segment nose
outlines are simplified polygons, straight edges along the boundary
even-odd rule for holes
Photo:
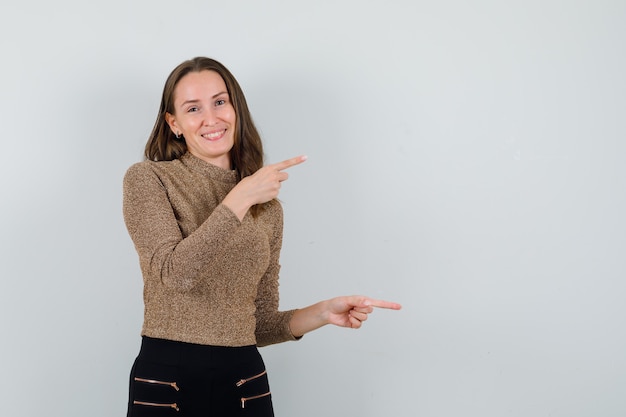
[[[215,110],[211,108],[205,113],[205,117],[203,123],[206,126],[214,126],[217,124],[218,118]]]

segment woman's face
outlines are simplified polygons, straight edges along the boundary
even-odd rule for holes
[[[174,114],[166,113],[166,120],[174,134],[183,134],[188,149],[191,154],[212,164],[230,170],[230,152],[234,144],[234,131],[236,120],[236,114],[229,97],[225,83],[219,74],[214,71],[205,70],[200,72],[192,72],[181,78],[174,90]]]

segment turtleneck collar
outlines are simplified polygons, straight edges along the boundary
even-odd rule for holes
[[[237,181],[237,174],[235,170],[227,170],[207,162],[195,156],[188,151],[179,158],[182,164],[195,171],[219,181],[223,182],[236,183]]]

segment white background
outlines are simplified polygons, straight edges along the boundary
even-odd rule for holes
[[[339,294],[362,293],[403,303],[401,312],[377,311],[361,331],[325,327],[298,342],[264,348],[277,416],[516,416],[626,416],[626,211],[624,158],[626,154],[626,4],[622,1],[371,0],[363,1],[85,1],[3,0],[0,10],[0,117],[2,121],[0,315],[0,414],[6,416],[125,416],[128,372],[139,347],[142,316],[141,281],[136,254],[121,217],[121,179],[128,166],[142,158],[143,147],[154,122],[165,77],[179,62],[197,55],[213,56],[229,67],[241,83],[265,142],[268,163],[307,153],[309,161],[293,169],[281,195],[286,216],[280,305],[287,310]]]

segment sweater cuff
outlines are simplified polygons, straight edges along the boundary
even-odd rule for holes
[[[221,203],[213,210],[216,211],[223,212],[224,216],[230,220],[232,220],[236,221],[236,223],[240,225],[242,223],[237,216],[230,208],[225,205]]]
[[[299,341],[303,336],[298,337],[294,336],[289,325],[292,317],[296,310],[297,309],[280,312],[280,318],[272,329],[261,333],[256,333],[257,342],[257,346],[261,347],[289,341]]]

